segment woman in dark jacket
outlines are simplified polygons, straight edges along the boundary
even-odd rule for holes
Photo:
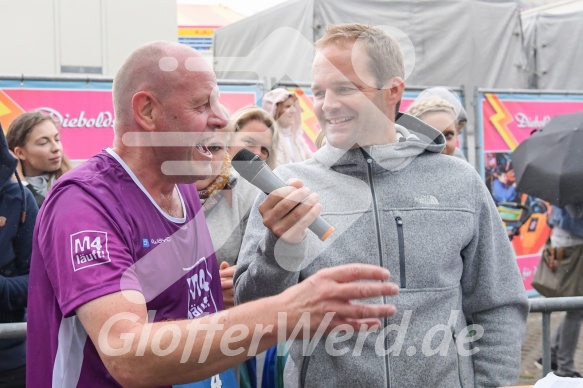
[[[28,278],[32,248],[32,236],[38,208],[31,192],[23,187],[17,174],[15,175],[17,160],[10,155],[4,133],[0,125],[0,298],[0,324],[25,321],[25,311],[27,300]],[[0,339],[0,387],[25,387],[25,337],[10,339]],[[14,182],[13,177],[19,180]]]

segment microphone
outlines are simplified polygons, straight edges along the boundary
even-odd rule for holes
[[[268,194],[277,189],[286,186],[284,182],[280,180],[260,157],[247,149],[243,148],[232,158],[232,165],[239,174],[248,181],[266,194]],[[321,241],[325,241],[334,231],[334,227],[327,222],[322,217],[318,216],[314,222],[308,228],[315,233]]]

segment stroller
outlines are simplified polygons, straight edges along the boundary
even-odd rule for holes
[[[502,202],[498,204],[497,208],[506,229],[509,240],[510,240],[519,235],[521,226],[530,218],[533,212],[532,212],[531,208],[523,204],[512,202]]]

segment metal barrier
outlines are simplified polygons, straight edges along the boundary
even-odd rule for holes
[[[0,339],[10,339],[26,337],[27,324],[24,322],[22,323],[10,323],[0,324]]]
[[[576,311],[583,310],[583,297],[571,297],[549,298],[540,297],[529,300],[529,313],[542,313],[542,348],[543,370],[543,375],[548,374],[551,370],[551,353],[550,330],[550,316],[552,312],[563,311]],[[0,339],[17,338],[26,337],[26,333],[27,323],[8,323],[6,324],[0,324]]]
[[[530,309],[529,313],[542,313],[542,342],[543,376],[546,376],[551,370],[551,353],[550,330],[550,316],[552,312],[561,311],[576,311],[583,310],[583,297],[561,297],[557,298],[537,298],[529,300]]]

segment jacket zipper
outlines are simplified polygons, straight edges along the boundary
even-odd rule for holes
[[[300,375],[300,388],[305,388],[305,384],[308,367],[310,360],[310,355],[306,356],[304,356],[303,359]]]
[[[459,357],[459,353],[457,350],[457,336],[455,330],[455,329],[452,325],[451,329],[453,342],[456,349],[456,363],[457,367],[458,379],[460,386],[460,388],[463,388],[463,386],[461,374],[461,367]]]
[[[398,241],[399,251],[400,278],[400,288],[406,288],[406,272],[405,261],[404,248],[403,225],[403,219],[398,215],[395,219],[397,226]]]
[[[361,148],[363,155],[366,160],[367,164],[367,172],[373,203],[373,212],[374,216],[377,235],[377,245],[378,249],[379,259],[380,266],[384,268],[383,256],[382,251],[382,244],[380,223],[378,215],[378,209],[375,191],[374,187],[372,166],[373,160],[371,156],[363,149]],[[389,356],[388,353],[385,357],[385,365],[387,373],[386,380],[387,378],[387,388],[390,388],[390,369]],[[388,336],[385,336],[385,348],[388,349],[389,347],[388,340]],[[388,326],[387,318],[383,318],[384,327]],[[387,303],[386,297],[383,297],[383,303]]]

